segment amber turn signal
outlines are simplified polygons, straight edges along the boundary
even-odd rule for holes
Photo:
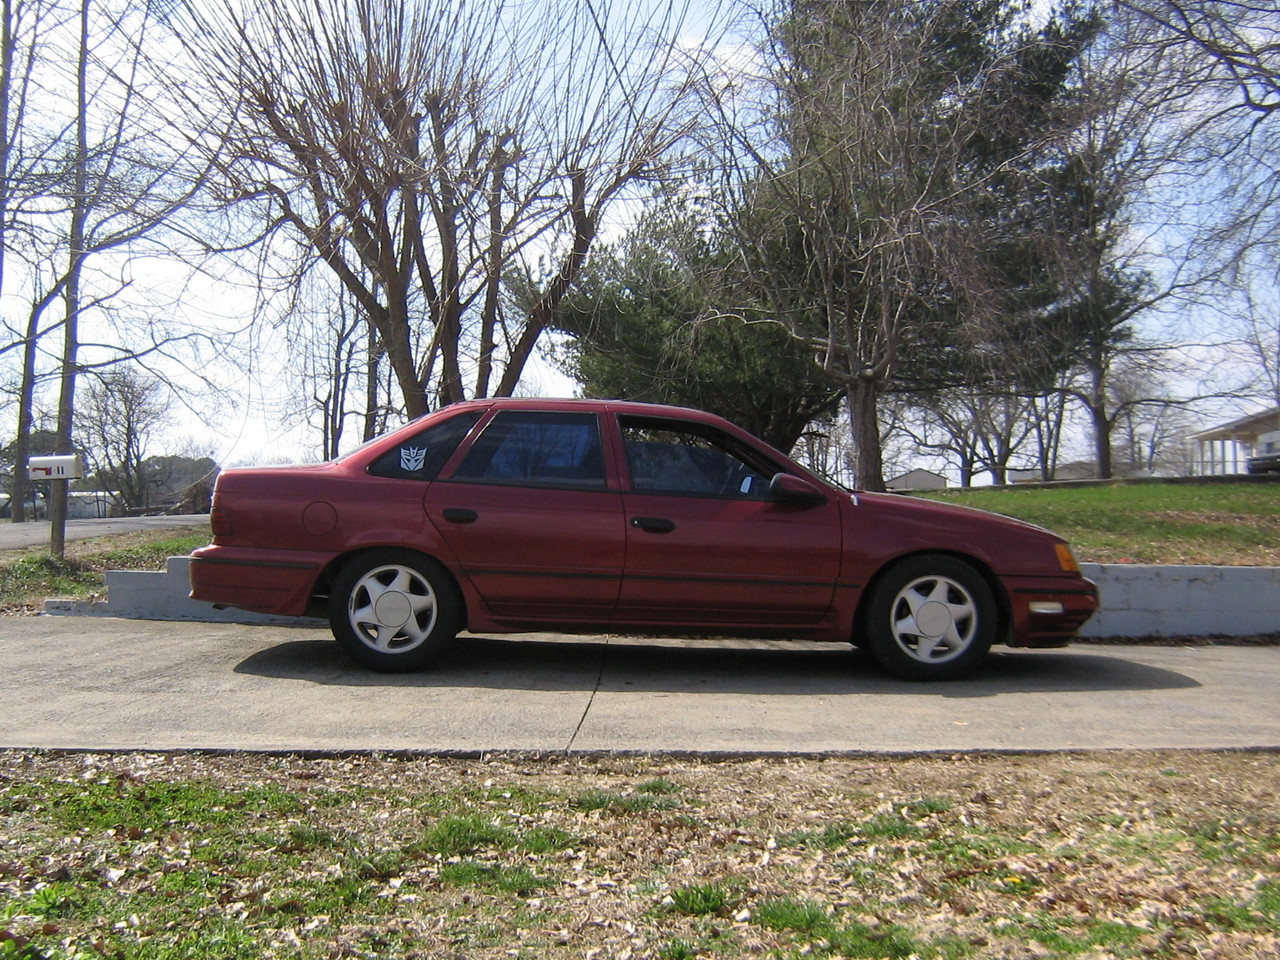
[[[1065,572],[1078,574],[1080,571],[1079,565],[1074,556],[1069,546],[1063,542],[1055,545],[1057,555],[1061,569]]]

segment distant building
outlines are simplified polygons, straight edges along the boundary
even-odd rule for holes
[[[1074,461],[1057,465],[1052,472],[1051,481],[1069,481],[1094,479],[1097,475],[1096,465],[1091,461]],[[1006,483],[1013,484],[1039,483],[1045,481],[1040,468],[1028,469],[1009,469],[1006,474]]]
[[[886,481],[886,490],[895,491],[938,490],[947,488],[948,484],[946,478],[934,472],[922,469],[914,469],[904,474]]]
[[[106,491],[80,490],[68,491],[67,498],[67,519],[104,518],[110,516],[110,510],[112,499],[110,492]]]
[[[1092,461],[1074,461],[1063,464],[1058,464],[1053,471],[1053,477],[1054,481],[1083,480],[1094,479],[1098,477],[1097,465]]]
[[[1200,476],[1243,474],[1249,472],[1249,460],[1280,452],[1280,407],[1274,407],[1192,435],[1190,439],[1195,446],[1193,453],[1193,472]]]

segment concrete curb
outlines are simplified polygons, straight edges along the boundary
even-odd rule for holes
[[[168,557],[165,572],[131,571],[107,571],[106,576],[107,597],[103,599],[75,600],[53,599],[45,601],[44,614],[56,616],[94,616],[127,619],[275,625],[321,624],[320,620],[265,615],[231,608],[217,609],[213,605],[191,598],[189,576],[190,556]]]
[[[1115,564],[1081,564],[1084,574],[1099,584],[1103,608],[1082,629],[1081,637],[1250,636],[1280,632],[1280,567],[1242,567]],[[44,613],[62,616],[98,616],[133,619],[260,624],[323,624],[321,620],[273,617],[232,609],[219,609],[189,597],[189,557],[169,557],[166,572],[111,571],[106,574],[107,600],[48,600]]]

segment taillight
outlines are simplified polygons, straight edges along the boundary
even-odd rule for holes
[[[235,529],[230,512],[215,505],[212,509],[210,520],[212,533],[215,538],[227,538],[233,536]]]

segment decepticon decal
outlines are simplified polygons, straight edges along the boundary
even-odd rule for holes
[[[421,448],[403,447],[400,451],[400,464],[402,469],[406,471],[414,471],[421,470],[424,464],[427,448]]]

